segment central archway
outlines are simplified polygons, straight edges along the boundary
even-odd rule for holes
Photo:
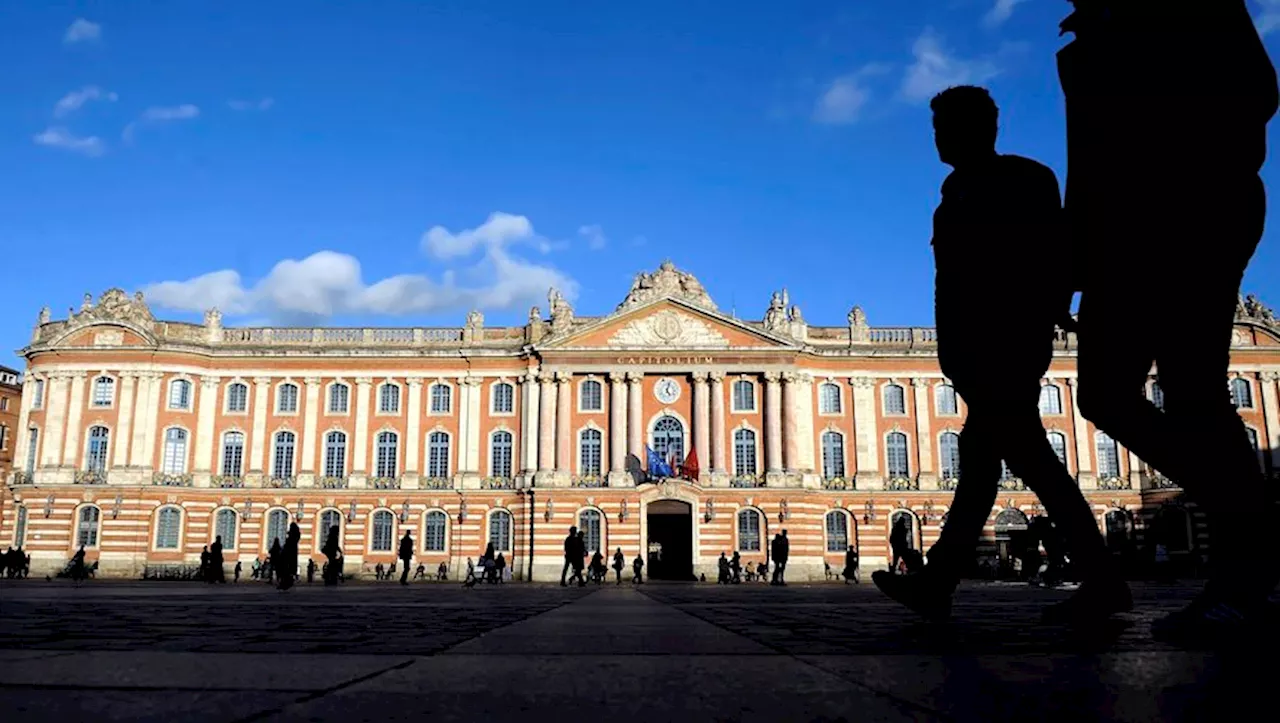
[[[691,581],[695,579],[693,569],[693,506],[687,502],[671,499],[661,499],[649,503],[646,507],[647,527],[646,553],[647,577],[653,580]]]

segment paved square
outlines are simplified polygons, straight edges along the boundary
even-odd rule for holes
[[[258,583],[220,586],[179,583],[1,581],[0,586],[0,710],[5,720],[513,720],[559,716],[616,721],[697,720],[1200,720],[1270,708],[1274,666],[1269,646],[1253,652],[1211,653],[1172,650],[1150,640],[1149,619],[1184,604],[1196,591],[1190,586],[1137,586],[1139,609],[1093,640],[1036,623],[1041,606],[1066,595],[1018,586],[971,585],[961,588],[951,624],[921,624],[868,586],[662,585],[574,588],[527,584],[465,590],[456,584],[307,586],[283,594]]]

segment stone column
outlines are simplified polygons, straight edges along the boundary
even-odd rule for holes
[[[1077,479],[1079,486],[1083,489],[1097,489],[1098,481],[1092,467],[1091,447],[1086,419],[1079,413],[1078,398],[1078,379],[1069,377],[1066,382],[1070,390],[1072,415],[1076,453]]]
[[[782,377],[783,386],[781,407],[782,411],[783,465],[784,471],[788,474],[798,474],[800,469],[799,458],[798,412],[800,391],[799,374],[795,372],[783,372]]]
[[[267,453],[268,447],[267,440],[266,419],[269,406],[269,396],[271,379],[267,377],[255,377],[253,381],[254,387],[254,395],[252,417],[252,437],[249,467],[250,473],[269,478],[271,471],[267,464]]]
[[[141,372],[137,374],[136,397],[133,414],[134,420],[128,465],[135,470],[151,465],[150,461],[144,456],[147,442],[147,433],[150,418],[157,404],[153,383],[155,374],[151,372]]]
[[[716,477],[727,476],[726,457],[725,421],[724,372],[714,371],[709,374],[711,386],[710,396],[711,416],[711,464],[713,473]]]
[[[796,411],[794,412],[796,421],[797,451],[797,464],[802,477],[802,484],[813,487],[820,487],[820,480],[815,470],[815,451],[814,404],[813,375],[801,372],[797,377]]]
[[[783,432],[781,376],[779,372],[768,372],[764,375],[766,382],[765,419],[766,432],[765,430],[767,484],[777,485],[783,482],[784,467],[785,461],[783,457]]]
[[[214,376],[201,376],[197,405],[197,419],[194,452],[195,458],[192,466],[194,487],[208,487],[211,482],[211,466],[214,444],[217,393],[221,378]]]
[[[28,448],[30,441],[30,411],[34,400],[35,380],[29,373],[24,376],[20,406],[18,428],[13,432],[16,436],[14,447],[13,471],[27,473]]]
[[[1260,384],[1263,403],[1264,421],[1266,429],[1259,437],[1260,445],[1270,450],[1270,462],[1272,471],[1280,471],[1280,403],[1278,403],[1276,386],[1280,376],[1280,372],[1268,371],[1260,374]]]
[[[159,372],[150,372],[148,376],[149,388],[149,403],[144,415],[140,419],[143,435],[142,456],[141,463],[134,461],[132,466],[142,469],[142,477],[143,483],[149,482],[150,475],[155,470],[156,446],[159,439],[158,427],[160,407],[164,402],[163,382],[164,374]]]
[[[557,400],[557,389],[553,375],[549,372],[542,372],[540,379],[541,392],[539,422],[538,484],[544,484],[547,477],[553,473],[555,466],[555,428]]]
[[[352,477],[359,477],[361,484],[367,475],[367,465],[369,441],[369,430],[372,377],[361,377],[356,379],[356,424],[351,453],[352,460],[351,465]]]
[[[693,381],[694,419],[694,447],[699,468],[699,483],[710,481],[710,470],[706,467],[710,462],[711,417],[710,406],[708,376],[708,372],[695,372],[692,376]]]
[[[568,372],[557,372],[556,381],[558,386],[557,399],[556,428],[556,472],[560,482],[566,482],[572,474],[574,466],[572,458],[573,454],[572,423],[572,401],[573,397],[570,386],[572,378]]]
[[[76,468],[80,450],[80,438],[87,374],[83,372],[74,372],[71,379],[70,398],[68,405],[65,439],[62,466],[68,468]]]
[[[421,457],[423,402],[423,391],[424,379],[417,377],[411,377],[407,379],[408,389],[408,405],[406,425],[405,454],[403,469],[404,473],[403,487],[407,489],[416,489],[418,485]]]
[[[465,445],[462,449],[462,456],[466,464],[463,473],[463,488],[480,488],[480,460],[481,390],[481,378],[469,376],[460,382],[465,390],[466,410],[466,420],[464,438]]]
[[[120,374],[120,384],[118,404],[118,416],[113,440],[115,448],[112,460],[113,470],[129,466],[129,448],[132,437],[131,432],[133,422],[134,396],[137,385],[137,374],[133,372],[122,372]],[[15,456],[15,466],[20,458]]]
[[[610,372],[608,376],[610,383],[610,436],[609,440],[610,460],[610,467],[607,484],[611,487],[633,486],[634,480],[626,471],[627,451],[627,412],[628,398],[625,373],[619,372]]]
[[[304,381],[305,385],[305,405],[302,411],[304,415],[301,449],[301,467],[298,483],[300,487],[313,485],[317,474],[318,427],[321,410],[321,377],[306,377]]]
[[[55,372],[48,375],[45,400],[45,424],[42,432],[44,439],[42,445],[41,468],[58,467],[62,459],[62,444],[67,405],[66,400],[70,375],[64,372]]]
[[[531,370],[522,379],[522,394],[521,403],[522,421],[521,425],[522,465],[522,473],[525,478],[524,484],[532,485],[532,477],[538,469],[538,457],[540,410],[540,389],[537,372]]]
[[[627,423],[628,443],[628,453],[641,461],[642,466],[647,464],[645,453],[645,431],[643,419],[643,373],[637,372],[628,372],[626,376],[628,387],[628,419]]]
[[[916,435],[919,457],[919,485],[921,490],[936,489],[938,482],[934,464],[929,396],[930,380],[922,378],[913,378],[911,382],[915,405]]]
[[[884,481],[879,469],[879,450],[878,409],[875,398],[875,379],[870,377],[857,377],[852,380],[853,389],[854,431],[856,446],[856,485],[859,490],[882,490]]]

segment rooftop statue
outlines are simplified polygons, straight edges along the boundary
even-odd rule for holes
[[[617,307],[617,311],[633,308],[661,298],[674,298],[710,311],[719,310],[702,285],[692,274],[678,270],[670,261],[664,261],[654,273],[642,272],[636,275],[630,290],[626,297]]]
[[[112,288],[102,294],[96,305],[92,303],[92,295],[86,293],[79,312],[72,311],[68,320],[71,325],[80,325],[102,321],[128,322],[149,329],[154,322],[154,318],[144,300],[142,292],[137,292],[131,299],[122,289]]]

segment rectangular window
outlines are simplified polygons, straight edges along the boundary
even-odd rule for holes
[[[25,462],[25,472],[29,475],[34,473],[36,463],[39,434],[38,428],[31,428],[29,431],[29,441],[27,451],[27,458]]]
[[[437,510],[427,513],[425,540],[425,550],[431,552],[445,552],[446,522],[446,516]]]
[[[513,412],[514,404],[514,386],[504,383],[499,383],[493,387],[493,412],[499,414],[508,414]]]
[[[0,411],[7,411],[9,408],[9,397],[0,397]]]
[[[7,449],[8,443],[8,436],[7,434],[8,430],[7,426],[0,425],[0,450],[4,450]]]
[[[13,545],[16,548],[20,548],[24,545],[27,522],[27,509],[24,505],[17,508],[17,515]]]
[[[738,514],[738,529],[739,549],[744,552],[761,552],[760,516],[755,510],[746,510]]]
[[[45,381],[41,379],[37,379],[35,382],[33,399],[32,404],[32,408],[39,408],[43,406],[45,386]]]
[[[849,546],[848,535],[848,518],[842,512],[829,512],[826,517],[827,545],[827,552],[846,552]]]

